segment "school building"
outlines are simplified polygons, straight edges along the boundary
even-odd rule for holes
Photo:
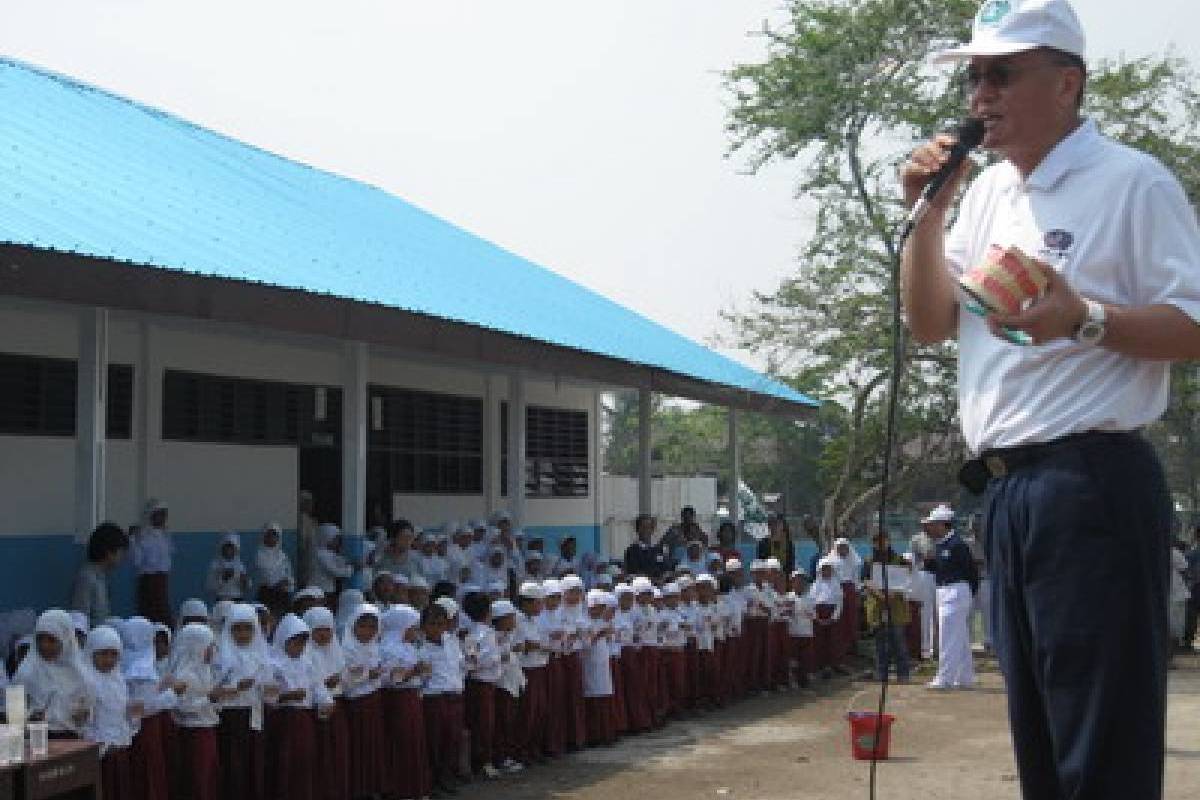
[[[397,515],[430,527],[507,508],[526,531],[554,540],[570,531],[585,549],[597,548],[601,519],[601,393],[622,387],[641,390],[646,420],[652,391],[728,407],[734,434],[738,409],[802,416],[815,401],[377,188],[299,164],[78,81],[10,59],[0,61],[0,315],[0,609],[63,604],[82,555],[82,539],[101,520],[134,524],[149,497],[168,502],[176,545],[172,600],[199,594],[218,533],[243,531],[243,558],[253,559],[254,531],[272,519],[294,529],[299,492],[311,491],[320,520],[339,522],[350,535]],[[111,581],[117,613],[131,612],[133,579],[126,564]],[[641,491],[649,505],[649,425],[644,425]]]

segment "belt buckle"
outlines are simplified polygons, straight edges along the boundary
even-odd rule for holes
[[[993,478],[1003,478],[1008,472],[1007,465],[1002,457],[995,455],[985,457],[984,463]]]

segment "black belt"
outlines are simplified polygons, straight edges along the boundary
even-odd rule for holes
[[[1090,441],[1138,436],[1136,432],[1088,431],[1069,435],[1047,442],[1003,448],[991,449],[983,452],[980,456],[965,463],[958,473],[959,483],[976,495],[983,493],[989,480],[1003,477],[1017,470],[1034,464],[1059,451]]]

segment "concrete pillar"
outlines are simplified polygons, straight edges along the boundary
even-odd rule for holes
[[[509,379],[508,407],[508,486],[509,512],[513,518],[513,526],[523,526],[526,522],[526,492],[525,488],[526,472],[525,468],[527,455],[526,424],[525,377],[519,372],[513,372]]]
[[[728,411],[728,432],[731,475],[730,506],[730,520],[740,531],[741,517],[741,510],[738,495],[741,483],[741,452],[738,428],[738,414],[737,409],[730,407]]]
[[[106,516],[105,481],[105,455],[108,355],[108,310],[101,308],[90,308],[81,312],[78,331],[79,351],[77,366],[76,429],[76,506],[75,515],[77,536],[83,541]]]
[[[366,473],[367,455],[367,429],[369,418],[367,386],[369,366],[369,349],[366,343],[353,342],[344,345],[343,384],[343,433],[342,452],[343,466],[342,531],[354,535],[364,535],[367,527],[365,503],[367,477]]]
[[[639,389],[639,459],[638,482],[639,514],[652,514],[652,476],[651,472],[652,456],[652,392],[648,389]]]
[[[483,414],[482,425],[482,492],[488,517],[498,509],[501,501],[500,496],[501,447],[499,427],[499,406],[494,386],[494,377],[488,373],[484,378]]]

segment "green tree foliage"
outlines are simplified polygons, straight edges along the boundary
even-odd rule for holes
[[[957,74],[929,66],[929,55],[950,43],[968,38],[977,0],[789,0],[783,24],[762,28],[767,55],[762,62],[736,65],[726,76],[731,105],[728,125],[734,155],[748,160],[751,171],[778,159],[797,165],[799,197],[814,213],[795,272],[771,291],[754,294],[750,307],[727,313],[734,342],[766,358],[773,371],[802,389],[842,405],[838,427],[823,438],[818,477],[824,500],[821,531],[827,536],[855,526],[877,501],[882,445],[882,410],[891,355],[891,291],[903,210],[895,177],[897,165],[919,142],[965,113],[966,101]],[[1194,201],[1200,188],[1196,80],[1187,64],[1170,55],[1128,62],[1099,62],[1091,71],[1086,109],[1109,135],[1158,156],[1180,177]],[[951,344],[923,348],[905,340],[903,352],[894,503],[904,500],[916,485],[928,497],[956,495],[953,472],[964,453],[957,420],[955,347]],[[1179,414],[1174,425],[1192,425],[1198,414]],[[1188,438],[1174,430],[1171,442]]]

